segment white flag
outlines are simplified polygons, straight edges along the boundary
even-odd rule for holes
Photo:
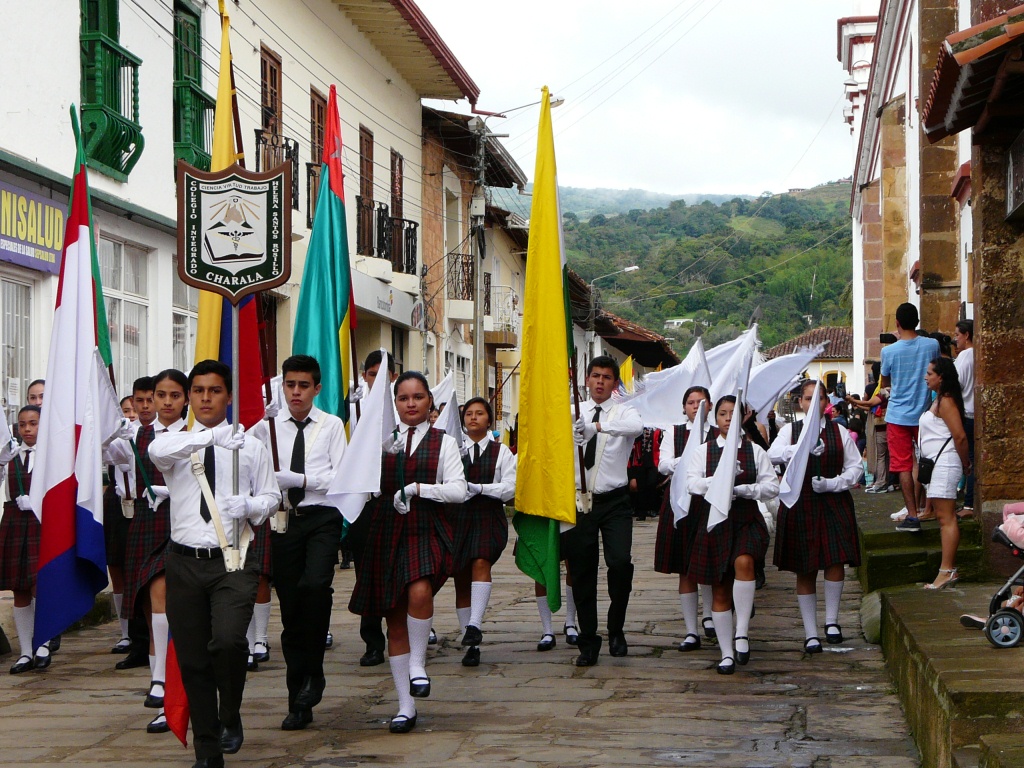
[[[686,490],[686,472],[691,460],[692,456],[705,439],[707,431],[706,417],[708,407],[706,401],[702,401],[696,416],[681,457],[677,463],[670,484],[669,498],[675,524],[688,515],[692,495]]]
[[[454,371],[449,371],[445,377],[434,387],[430,390],[433,398],[435,407],[439,407],[449,401],[455,392]]]
[[[747,401],[751,408],[757,412],[759,422],[767,425],[767,413],[784,393],[788,392],[798,380],[801,373],[806,370],[812,361],[821,355],[825,348],[826,344],[820,344],[813,347],[804,348],[790,354],[778,357],[752,369],[750,379],[750,384]]]
[[[781,503],[791,508],[799,498],[803,485],[809,460],[811,448],[817,444],[821,427],[821,416],[819,402],[821,384],[819,380],[815,387],[811,409],[804,420],[802,430],[798,440],[796,450],[788,465],[781,482],[781,490],[778,498]]]
[[[667,428],[679,422],[678,415],[681,409],[683,395],[688,388],[694,386],[710,387],[711,379],[702,341],[698,337],[682,363],[658,373],[666,374],[654,379],[652,374],[648,374],[637,386],[637,395],[615,398],[617,402],[626,402],[640,413],[644,426]]]
[[[733,352],[725,363],[716,371],[711,368],[712,384],[710,388],[711,399],[713,406],[723,396],[736,393],[738,389],[747,389],[757,343],[757,324],[740,336],[741,343],[733,347]],[[737,403],[738,415],[742,421],[742,411]],[[709,368],[712,361],[709,359]]]
[[[465,442],[465,434],[462,428],[457,392],[453,389],[442,412],[434,424],[433,428],[443,431],[454,439],[459,449],[461,455]]]

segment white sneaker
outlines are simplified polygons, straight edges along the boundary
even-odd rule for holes
[[[901,510],[891,515],[891,519],[896,522],[903,521],[908,515],[908,509],[904,506]]]

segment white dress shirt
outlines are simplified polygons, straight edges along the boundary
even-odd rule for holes
[[[759,446],[753,443],[748,443],[752,446],[757,472],[756,482],[748,484],[755,486],[754,500],[768,500],[778,496],[780,488],[779,479],[765,451]],[[692,494],[696,493],[695,481],[706,476],[708,443],[704,443],[697,447],[687,468],[687,490]],[[716,438],[719,448],[724,448],[727,437],[720,435]],[[739,427],[738,422],[733,422],[732,427]]]
[[[675,455],[675,427],[663,431],[663,435],[660,450],[658,468],[660,474],[665,475],[673,475],[682,455]],[[684,425],[688,432],[692,432],[695,428],[695,424],[693,421],[685,420]],[[686,439],[694,439],[692,435]]]
[[[438,463],[436,484],[420,483],[419,497],[443,503],[461,503],[466,499],[467,486],[464,469],[459,450],[454,438],[442,433],[442,441]],[[423,438],[431,427],[428,419],[413,428],[400,422],[395,448],[406,449],[409,431],[413,433],[410,455],[415,452]]]
[[[305,495],[298,507],[321,506],[330,506],[325,495],[339,465],[347,444],[344,422],[338,417],[320,410],[314,406],[307,416],[311,421],[304,429],[305,457]],[[279,465],[281,470],[290,470],[294,442],[299,429],[286,409],[281,411],[275,419]],[[261,421],[249,431],[263,442],[270,454],[269,431],[265,421]],[[322,422],[322,426],[317,430],[317,425]]]
[[[176,543],[195,548],[218,548],[220,544],[213,523],[204,521],[200,514],[201,487],[192,471],[190,454],[197,453],[202,461],[207,447],[213,445],[212,432],[197,422],[191,431],[163,434],[150,445],[149,455],[154,464],[163,474],[170,496],[171,539]],[[239,494],[252,496],[254,510],[249,519],[250,525],[260,525],[276,510],[281,498],[268,453],[260,441],[249,437],[239,452]],[[224,502],[232,493],[232,451],[215,445],[215,497],[225,531],[231,531],[233,521],[223,513]]]
[[[962,392],[965,414],[966,418],[974,418],[975,405],[974,400],[974,347],[960,351],[954,360],[954,365],[957,371]]]
[[[493,482],[480,484],[482,488],[481,495],[491,497],[504,502],[509,502],[514,498],[516,478],[517,462],[516,458],[504,444],[499,444],[497,459]],[[474,445],[479,445],[481,454],[487,450],[492,439],[489,432],[478,442],[468,441],[468,451],[467,458],[469,463],[473,464]]]
[[[839,492],[851,489],[860,482],[863,471],[862,457],[848,430],[841,425],[837,425],[840,432],[844,452],[843,469],[836,479],[836,488],[831,492]],[[781,465],[789,463],[796,451],[796,446],[792,440],[793,424],[788,422],[780,430],[776,438],[771,445],[768,452],[768,458],[774,464]],[[822,432],[827,423],[824,419],[822,425]]]
[[[595,466],[587,471],[588,490],[594,493],[606,493],[628,485],[627,465],[635,440],[643,431],[642,417],[637,410],[626,404],[616,403],[609,399],[602,403],[599,417],[600,429],[597,433],[597,449],[595,457]],[[591,399],[580,403],[581,418],[586,423],[592,422],[597,403]],[[575,475],[576,484],[579,491],[579,451],[574,449]],[[596,458],[600,455],[599,464]]]
[[[117,495],[121,498],[136,498],[136,491],[138,486],[136,478],[137,466],[135,454],[129,442],[121,438],[116,438],[104,450],[103,455],[104,463],[115,464]],[[180,418],[170,425],[164,425],[157,419],[150,423],[154,428],[154,435],[153,440],[165,432],[179,432],[187,428],[186,422]],[[135,428],[133,440],[137,443],[139,433],[144,426],[138,420],[132,423]],[[128,493],[126,496],[125,481],[126,474],[128,481]],[[150,478],[151,484],[154,478]]]

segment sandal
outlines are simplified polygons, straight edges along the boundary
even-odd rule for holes
[[[844,642],[844,637],[840,625],[833,623],[825,625],[826,641],[830,644],[838,644]],[[834,628],[835,632],[829,631]]]
[[[923,585],[925,590],[942,590],[954,586],[958,583],[959,579],[958,569],[955,567],[951,569],[939,569],[939,574],[934,582]],[[942,574],[947,574],[948,578],[940,584],[936,583]]]
[[[823,649],[819,638],[817,637],[806,638],[804,645],[804,651],[808,654],[819,654],[823,652]]]
[[[964,507],[956,511],[956,518],[961,519],[974,518],[974,509],[971,507]]]

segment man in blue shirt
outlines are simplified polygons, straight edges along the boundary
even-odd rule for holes
[[[929,406],[929,392],[924,379],[928,364],[940,355],[938,342],[933,338],[918,336],[916,329],[919,322],[918,310],[913,304],[903,303],[896,310],[897,342],[881,350],[881,387],[890,389],[886,417],[890,458],[890,472],[898,473],[908,516],[897,528],[902,531],[918,532],[922,529],[916,515],[917,507],[913,475],[914,463],[914,447],[917,437],[919,418]]]

